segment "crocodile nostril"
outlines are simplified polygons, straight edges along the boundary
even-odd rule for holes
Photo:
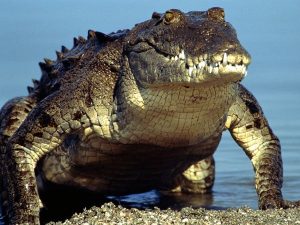
[[[225,15],[224,9],[222,8],[217,7],[213,7],[213,8],[208,9],[207,13],[208,17],[208,19],[219,21],[224,21]]]

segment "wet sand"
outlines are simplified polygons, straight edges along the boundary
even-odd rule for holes
[[[157,208],[153,209],[142,210],[133,208],[128,209],[121,206],[117,206],[112,203],[106,203],[100,207],[94,207],[79,214],[75,214],[69,219],[64,222],[51,222],[47,224],[56,224],[75,225],[73,224],[90,225],[97,224],[101,225],[112,224],[124,225],[131,224],[156,225],[163,224],[161,225],[178,224],[204,224],[208,225],[213,224],[215,225],[220,224],[243,224],[247,225],[268,224],[300,224],[300,209],[284,209],[268,210],[264,211],[260,210],[255,210],[245,207],[246,208],[241,208],[222,210],[210,210],[202,209],[184,208],[178,211],[169,209],[165,210],[161,210]]]

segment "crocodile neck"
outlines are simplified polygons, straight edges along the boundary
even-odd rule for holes
[[[146,88],[142,88],[137,85],[135,80],[127,77],[121,80],[120,90],[117,93],[115,104],[116,104],[116,118],[112,127],[115,138],[122,143],[127,144],[145,144],[158,145],[164,147],[174,147],[193,146],[199,144],[217,134],[220,134],[224,127],[226,117],[230,106],[233,102],[236,96],[237,84],[234,83],[221,86],[213,86],[207,87],[203,86],[183,86],[179,85],[160,87]]]

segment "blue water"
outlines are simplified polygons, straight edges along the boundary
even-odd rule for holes
[[[24,1],[12,0],[1,0],[0,17],[0,93],[0,105],[12,97],[26,95],[26,86],[31,84],[31,78],[40,78],[40,71],[37,63],[45,57],[50,58],[55,58],[55,50],[59,50],[61,45],[72,46],[72,38],[79,35],[86,36],[88,28],[108,33],[120,29],[132,27],[135,23],[148,19],[154,11],[162,12],[170,8],[178,8],[184,11],[197,10],[204,10],[213,6],[225,7],[226,19],[231,22],[238,31],[239,39],[252,56],[253,62],[249,69],[248,76],[243,82],[248,89],[252,91],[260,103],[275,133],[280,137],[284,164],[284,181],[283,194],[286,199],[300,199],[300,174],[299,154],[300,138],[300,54],[300,27],[299,22],[300,2],[296,0],[278,1],[280,0],[266,1],[255,0],[249,1],[238,1],[234,0],[220,1],[205,0],[199,1],[182,1],[178,0],[166,1],[129,0],[125,1],[114,0],[90,1],[66,0],[39,1],[29,0]],[[216,154],[217,174],[211,206],[220,207],[236,207],[246,205],[257,209],[257,199],[253,184],[253,172],[250,162],[242,151],[232,140],[229,134],[224,134],[222,142]],[[156,202],[158,197],[157,192],[151,192],[143,195],[125,197],[121,200],[132,202]]]

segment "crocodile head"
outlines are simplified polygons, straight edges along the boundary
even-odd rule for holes
[[[245,76],[250,60],[250,56],[244,48],[240,44],[234,28],[224,19],[225,15],[223,9],[219,8],[212,8],[207,11],[194,11],[186,13],[173,9],[167,11],[163,14],[153,13],[152,19],[136,25],[127,37],[125,51],[128,58],[130,68],[137,82],[144,87],[178,85],[189,86],[203,84],[207,85],[211,84],[215,85],[239,81]]]

